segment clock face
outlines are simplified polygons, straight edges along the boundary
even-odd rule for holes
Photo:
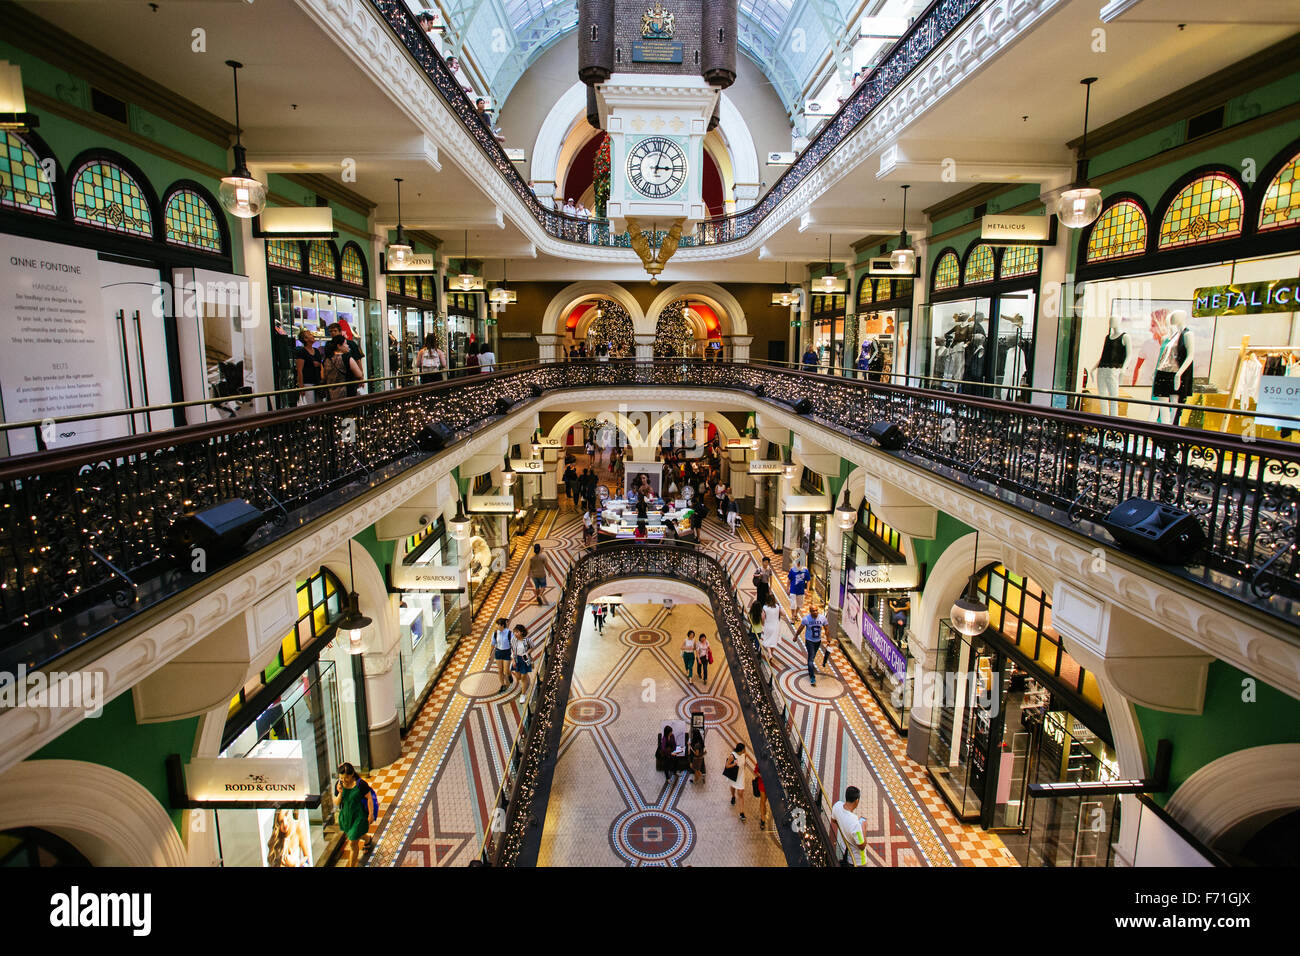
[[[626,167],[628,180],[636,191],[649,199],[661,199],[675,194],[685,183],[687,175],[687,160],[685,152],[677,142],[664,137],[652,136],[639,141],[629,150]]]

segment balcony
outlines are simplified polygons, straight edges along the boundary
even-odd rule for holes
[[[896,423],[904,435],[903,447],[880,454],[878,463],[968,492],[1101,546],[1116,548],[1102,522],[1119,503],[1134,497],[1158,501],[1194,515],[1209,539],[1205,551],[1187,567],[1140,563],[1213,599],[1238,602],[1294,627],[1300,591],[1300,562],[1294,537],[1300,508],[1300,452],[1293,445],[936,391],[812,374],[759,364],[678,360],[528,365],[442,383],[393,389],[355,398],[15,457],[0,462],[0,670],[45,665],[147,610],[197,587],[228,564],[247,560],[319,519],[349,509],[404,480],[440,453],[420,449],[416,437],[426,423],[442,423],[461,443],[541,400],[592,389],[696,389],[728,393],[748,406],[812,423],[828,436],[840,436],[846,450],[875,447],[868,430],[879,421]],[[241,497],[261,513],[261,526],[238,555],[197,568],[168,541],[172,521],[188,512]],[[795,418],[794,406],[810,401],[812,410]],[[1,426],[40,429],[42,422]]]

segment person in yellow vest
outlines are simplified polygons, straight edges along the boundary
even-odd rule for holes
[[[855,813],[860,800],[860,790],[856,787],[850,786],[846,788],[844,800],[835,803],[832,809],[832,815],[838,839],[836,843],[837,851],[840,855],[840,864],[846,866],[863,866],[867,865],[863,819]]]

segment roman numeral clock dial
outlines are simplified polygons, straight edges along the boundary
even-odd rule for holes
[[[685,152],[679,144],[669,138],[652,136],[640,140],[629,150],[626,167],[628,180],[637,192],[648,199],[661,199],[674,195],[685,184],[687,175],[687,160]]]

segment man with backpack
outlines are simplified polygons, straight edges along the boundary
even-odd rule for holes
[[[824,656],[828,659],[829,651],[823,648],[823,641],[827,633],[827,618],[819,609],[815,601],[808,604],[808,613],[804,615],[793,636],[797,644],[801,633],[808,631],[804,639],[808,657],[807,661],[808,675],[812,686],[816,685],[816,672],[815,662],[818,650],[823,650]]]

